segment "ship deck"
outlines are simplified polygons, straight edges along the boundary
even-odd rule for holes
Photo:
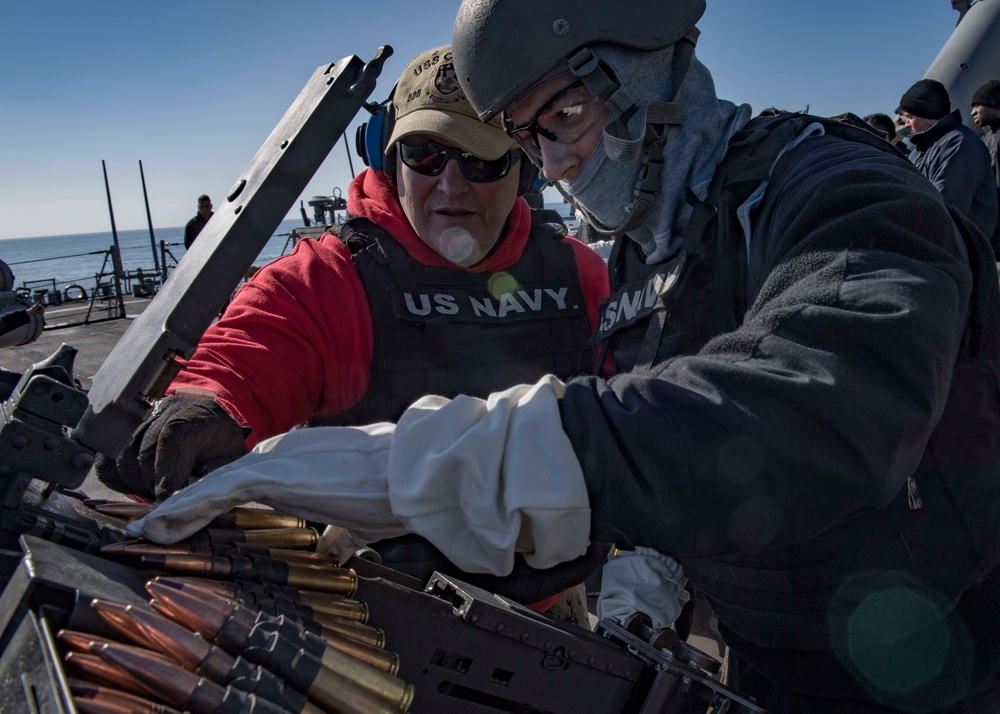
[[[78,350],[74,367],[74,375],[86,391],[90,388],[93,377],[133,321],[150,303],[150,299],[126,296],[124,300],[126,317],[83,325],[50,328],[49,325],[59,325],[61,312],[67,309],[49,305],[45,310],[46,327],[38,339],[25,345],[0,348],[0,367],[10,371],[23,372],[33,364],[49,357],[64,343]]]

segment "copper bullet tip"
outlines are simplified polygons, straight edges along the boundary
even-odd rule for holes
[[[226,582],[202,578],[174,576],[157,576],[150,581],[178,590],[182,590],[185,586],[190,585],[198,586],[204,589],[212,589],[222,595],[232,595],[235,591],[232,585]]]
[[[65,659],[68,664],[92,680],[125,691],[141,695],[150,695],[151,689],[117,664],[110,662],[95,654],[79,652],[70,652],[65,655]]]
[[[147,543],[148,541],[137,539],[130,539],[104,545],[100,548],[100,552],[105,553],[116,553],[127,552],[127,548],[132,545],[137,545]]]
[[[154,580],[147,583],[146,589],[153,598],[151,604],[155,609],[188,628],[209,637],[215,637],[224,623],[231,608],[219,605],[217,597],[214,602],[201,594],[195,595],[188,591],[170,588]]]
[[[161,545],[143,541],[129,544],[120,551],[130,555],[140,556],[145,555],[210,555],[210,551],[187,544],[181,543],[170,545]]]
[[[69,649],[76,652],[91,652],[91,644],[112,642],[109,639],[89,633],[64,629],[58,631],[56,637],[61,642]]]
[[[155,703],[144,697],[77,679],[69,679],[68,685],[74,699],[74,704],[79,712],[86,714],[153,714],[169,714],[178,711],[165,705]]]
[[[120,634],[144,647],[153,647],[138,628],[131,614],[135,608],[131,605],[125,605],[116,602],[94,598],[91,602],[91,606],[101,618]]]
[[[114,643],[109,643],[99,648],[98,652],[101,657],[121,667],[156,693],[156,695],[174,706],[183,706],[202,682],[201,678],[177,665],[157,653]]]
[[[206,658],[212,649],[212,645],[202,638],[176,622],[157,613],[136,609],[132,614],[136,625],[151,643],[151,648],[166,653],[184,667],[193,670]]]
[[[129,501],[120,501],[101,504],[93,507],[98,512],[110,516],[126,520],[137,520],[143,517],[149,513],[155,508],[155,504],[147,504]]]
[[[142,555],[140,561],[143,564],[159,570],[217,577],[228,577],[232,570],[232,561],[227,558],[212,556],[184,554],[156,554],[152,555]]]

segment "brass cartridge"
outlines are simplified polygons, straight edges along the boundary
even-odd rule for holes
[[[389,674],[394,675],[398,674],[400,662],[398,654],[376,646],[361,642],[349,637],[341,637],[334,634],[324,638],[324,642],[331,648],[350,655],[361,661]]]
[[[188,539],[188,542],[200,545],[206,544],[220,546],[230,543],[243,543],[270,548],[301,549],[313,549],[318,542],[319,534],[314,528],[304,528],[278,528],[251,530],[236,528],[227,529],[207,528],[196,533]]]
[[[166,586],[154,579],[145,586],[153,597],[153,606],[187,627],[221,643],[226,647],[244,647],[248,641],[262,642],[269,641],[274,645],[301,651],[300,658],[304,661],[315,658],[321,672],[329,671],[392,703],[400,711],[406,711],[413,697],[413,687],[404,681],[346,653],[328,646],[299,628],[282,625],[284,618],[264,618],[234,600],[207,592],[187,589],[177,590]],[[321,652],[319,656],[311,654],[302,648],[305,643]],[[282,667],[288,664],[279,658],[277,664]],[[261,648],[258,644],[253,649],[259,653]]]
[[[331,599],[321,604],[307,605],[312,612],[314,619],[322,625],[323,621],[320,616],[327,615],[338,617],[342,620],[352,620],[356,622],[368,622],[368,604],[351,598]]]
[[[336,636],[347,637],[380,648],[385,647],[385,640],[384,631],[361,623],[333,618],[326,618],[325,624],[321,624],[321,634],[326,640],[328,636]]]
[[[150,567],[171,572],[185,573],[210,578],[229,578],[236,574],[232,559],[214,556],[175,554],[168,554],[164,555],[141,555],[141,563]]]
[[[356,592],[358,581],[355,571],[347,568],[334,568],[326,566],[317,566],[289,563],[289,576],[286,584],[297,588],[350,597]]]
[[[211,526],[222,528],[256,529],[303,529],[307,527],[305,520],[271,509],[244,507],[237,507],[213,519]]]
[[[258,529],[303,529],[307,528],[305,520],[268,508],[236,507],[214,518],[209,524],[208,528],[249,530]],[[95,500],[86,501],[85,504],[102,514],[129,521],[138,520],[154,510],[157,504],[136,502],[128,500],[112,501]]]
[[[353,570],[328,566],[286,562],[254,557],[229,557],[175,554],[141,556],[141,562],[153,568],[211,578],[261,579],[299,588],[304,586],[314,590],[345,596],[353,595],[357,586],[357,575]]]
[[[246,555],[262,555],[276,560],[339,567],[339,560],[333,555],[310,550],[299,550],[287,548],[269,548],[247,544],[236,543],[230,546],[230,551],[223,554]]]
[[[337,567],[336,557],[312,551],[285,549],[273,549],[241,543],[229,543],[221,546],[205,544],[178,543],[166,545],[161,545],[145,541],[131,541],[102,547],[102,553],[139,557],[146,555],[190,555],[232,557],[250,556],[267,558],[278,561]]]

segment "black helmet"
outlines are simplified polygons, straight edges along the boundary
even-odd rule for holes
[[[640,49],[661,49],[676,42],[700,19],[705,9],[705,0],[547,0],[463,0],[455,22],[452,41],[455,68],[466,95],[482,121],[489,121],[510,104],[533,88],[564,60],[582,47],[596,43],[612,43]]]

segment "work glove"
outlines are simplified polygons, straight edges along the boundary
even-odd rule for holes
[[[636,611],[642,612],[650,617],[654,629],[671,626],[677,618],[683,606],[689,600],[689,594],[684,587],[686,580],[681,566],[672,558],[647,547],[638,547],[630,551],[619,551],[603,566],[600,596],[596,607],[599,619],[613,617],[623,622]]]
[[[247,453],[245,439],[249,430],[241,426],[213,399],[171,395],[157,401],[151,413],[137,429],[115,461],[102,454],[95,459],[95,472],[100,481],[114,490],[159,500],[184,487],[193,481]]]
[[[411,532],[425,537],[465,572],[509,575],[518,551],[533,568],[547,568],[585,553],[589,541],[590,511],[585,482],[570,441],[562,430],[557,400],[564,385],[549,375],[534,385],[520,385],[483,399],[463,395],[451,400],[436,396],[423,397],[405,412],[397,425],[380,424],[363,427],[320,427],[297,430],[259,443],[252,453],[216,471],[167,500],[146,517],[127,526],[131,535],[169,544],[190,536],[220,513],[247,501],[256,501],[308,520],[347,528],[351,537],[340,539],[352,547]]]

